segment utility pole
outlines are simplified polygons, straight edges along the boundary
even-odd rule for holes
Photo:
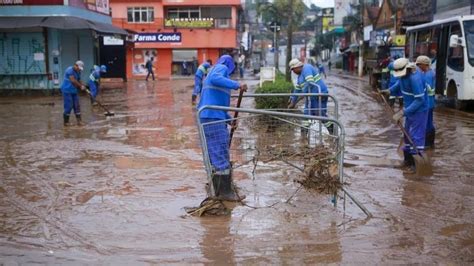
[[[363,46],[364,42],[363,29],[364,24],[363,21],[363,0],[359,0],[359,7],[360,23],[361,23],[359,27],[360,27],[359,32],[359,56],[358,69],[358,73],[359,77],[362,77],[363,73]]]
[[[291,81],[291,72],[289,68],[288,67],[289,61],[291,60],[292,52],[292,44],[293,24],[293,0],[289,0],[288,24],[287,35],[287,49],[285,67],[286,79],[287,81]]]
[[[278,26],[276,22],[273,22],[270,27],[271,28],[273,29],[274,35],[274,65],[276,70],[278,70],[279,52],[279,50],[277,42],[277,31],[280,31],[280,26]]]

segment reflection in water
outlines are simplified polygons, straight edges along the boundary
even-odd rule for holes
[[[235,265],[234,254],[234,236],[230,232],[231,217],[200,217],[200,223],[204,230],[201,242],[199,242],[200,248],[206,264],[217,265]]]
[[[204,185],[206,178],[191,103],[192,80],[146,82],[109,83],[99,99],[117,115],[106,119],[102,110],[90,107],[88,98],[81,96],[85,126],[64,129],[61,122],[62,106],[60,97],[22,97],[0,98],[0,256],[16,263],[69,264],[141,264],[189,264],[203,262],[207,264],[402,264],[422,262],[426,264],[472,264],[474,240],[474,198],[472,194],[474,187],[474,114],[439,108],[434,112],[438,133],[433,157],[435,176],[427,179],[404,177],[396,166],[401,160],[396,153],[400,132],[392,125],[386,112],[363,82],[329,77],[331,92],[340,99],[342,120],[347,130],[346,154],[353,166],[345,169],[351,192],[374,214],[375,218],[361,222],[366,217],[348,201],[344,216],[340,205],[334,210],[328,197],[301,190],[289,204],[283,202],[297,189],[291,172],[271,162],[262,165],[252,181],[252,164],[242,166],[234,172],[249,205],[264,206],[276,203],[275,207],[254,210],[243,206],[234,207],[231,218],[182,218],[182,207],[196,205],[205,197]],[[265,146],[262,140],[239,144],[239,136],[255,134],[252,124],[243,123],[236,133],[236,144]],[[281,127],[276,133],[298,136],[298,132],[287,132]],[[248,107],[250,99],[244,99],[243,104]],[[247,159],[255,154],[245,154]]]

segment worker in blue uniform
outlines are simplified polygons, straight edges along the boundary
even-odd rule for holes
[[[192,105],[196,104],[197,97],[201,94],[202,86],[203,81],[209,70],[209,69],[212,65],[212,60],[208,59],[208,60],[199,66],[195,74],[194,85],[194,89],[192,95]]]
[[[297,84],[294,91],[295,95],[291,96],[288,108],[294,108],[301,97],[298,97],[297,93],[317,93],[328,94],[328,89],[317,69],[309,64],[304,64],[298,59],[292,59],[289,63],[289,67],[294,73],[298,75]],[[305,97],[304,115],[324,116],[327,117],[327,105],[328,97],[326,96],[320,97],[312,96],[310,97]],[[324,120],[324,124],[328,130],[332,135],[334,125],[330,122]],[[307,120],[303,126],[310,126]]]
[[[231,118],[226,111],[206,109],[200,113],[200,119],[201,123],[206,124],[204,130],[210,162],[212,166],[212,182],[216,197],[223,200],[233,201],[237,201],[241,200],[233,188],[232,181],[232,176],[229,151],[229,132],[227,126]],[[229,107],[230,101],[231,91],[239,89],[246,91],[247,86],[231,79],[230,76],[236,68],[233,59],[230,55],[223,55],[212,68],[204,81],[198,108],[208,105],[213,105]]]
[[[436,83],[435,81],[436,77],[435,73],[431,68],[431,59],[427,56],[418,56],[416,60],[416,64],[420,69],[423,72],[427,95],[428,95],[428,115],[426,133],[426,147],[434,148],[435,135],[436,131],[434,125],[433,116],[433,112],[435,105],[435,93]]]
[[[68,126],[70,125],[69,121],[71,110],[74,110],[75,115],[76,119],[78,125],[82,125],[81,113],[80,108],[78,93],[77,89],[84,90],[87,88],[81,83],[81,72],[84,68],[84,63],[78,59],[73,66],[68,67],[65,71],[64,78],[60,88],[62,93],[63,99],[64,108],[63,117],[64,126]]]
[[[389,105],[393,108],[397,99],[398,99],[400,109],[403,108],[403,96],[400,90],[396,90],[395,94],[390,93],[389,100]],[[395,77],[394,74],[394,63],[390,62],[387,68],[388,68],[390,75],[390,77],[388,85],[388,90],[393,87],[398,86],[399,78]]]
[[[317,65],[318,70],[320,74],[320,75],[324,75],[324,78],[327,78],[327,76],[324,65],[322,63],[318,62]]]
[[[416,148],[419,152],[424,152],[425,142],[426,127],[428,115],[428,101],[425,89],[424,78],[421,72],[414,63],[410,63],[408,59],[404,58],[399,58],[394,63],[394,76],[400,78],[400,81],[397,86],[393,86],[390,90],[390,94],[396,94],[400,90],[403,95],[404,103],[404,108],[395,114],[394,113],[393,119],[398,122],[405,115],[405,129],[413,141]],[[405,135],[404,160],[405,166],[408,166],[408,172],[414,173],[415,169],[415,164],[413,156],[416,152],[414,148],[410,145],[408,140]]]
[[[99,66],[95,65],[89,76],[89,80],[88,83],[90,91],[91,104],[95,105],[96,104],[95,100],[99,92],[100,81],[101,77],[101,73],[106,73],[108,68],[104,65]]]

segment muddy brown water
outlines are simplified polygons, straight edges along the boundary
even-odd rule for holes
[[[62,102],[60,97],[0,97],[0,263],[111,264],[335,264],[474,264],[474,147],[474,114],[439,107],[435,114],[437,133],[436,148],[432,153],[435,175],[428,178],[404,177],[398,166],[402,161],[396,151],[401,133],[391,122],[383,107],[364,81],[331,74],[327,80],[332,93],[340,99],[341,119],[346,129],[346,181],[350,183],[349,189],[375,216],[369,220],[349,199],[343,209],[342,200],[334,209],[329,197],[300,190],[289,203],[283,203],[298,188],[290,177],[276,177],[270,174],[254,180],[251,176],[237,172],[236,179],[250,206],[266,206],[277,203],[274,207],[254,209],[236,204],[230,217],[190,217],[185,215],[184,206],[197,206],[205,196],[204,185],[206,181],[192,107],[190,80],[116,83],[108,83],[101,96],[102,102],[116,114],[108,119],[99,108],[92,108],[84,95],[80,100],[85,127],[62,127]],[[246,98],[243,106],[251,104]]]

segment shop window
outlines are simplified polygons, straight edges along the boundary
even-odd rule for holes
[[[448,55],[448,66],[452,69],[456,71],[463,71],[464,69],[464,47],[460,46],[454,48],[450,47],[449,46]],[[462,33],[461,29],[460,24],[457,23],[450,26],[450,32],[448,40],[449,41],[452,35],[458,35],[458,37],[462,37]]]
[[[127,21],[130,23],[152,23],[154,20],[154,8],[152,7],[129,7],[127,10]]]
[[[198,53],[197,55],[197,50],[193,49],[192,50],[182,49],[176,49],[172,51],[172,74],[180,74],[185,75],[194,74],[197,69],[198,65],[197,59]],[[183,67],[186,66],[186,68]]]

